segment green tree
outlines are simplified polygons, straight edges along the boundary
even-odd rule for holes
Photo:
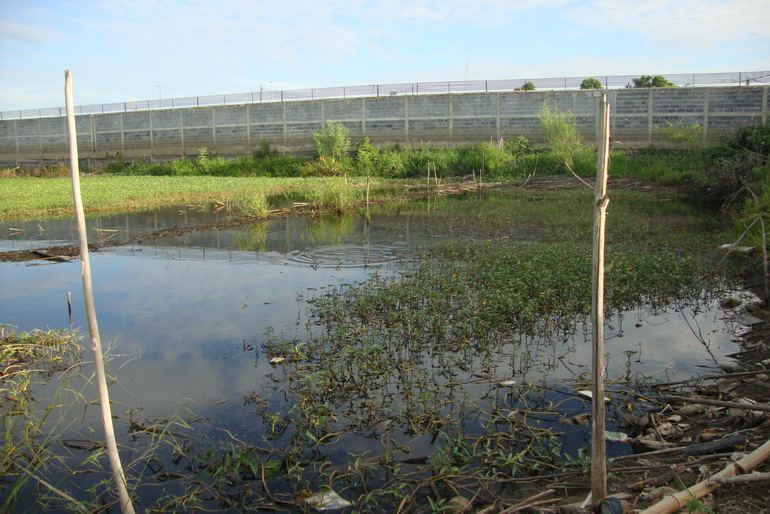
[[[677,87],[676,85],[670,82],[664,77],[659,75],[657,76],[644,75],[639,78],[632,79],[635,88],[663,87]]]
[[[537,90],[535,86],[532,82],[528,81],[529,82],[526,82],[521,86],[514,89],[514,91],[532,91]]]
[[[598,79],[594,78],[587,78],[582,81],[580,85],[580,89],[604,89],[601,83]]]

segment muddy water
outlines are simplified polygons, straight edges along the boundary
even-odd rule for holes
[[[434,227],[427,205],[423,213],[400,214],[397,207],[380,207],[367,217],[362,214],[319,218],[286,218],[252,226],[208,232],[194,232],[186,236],[114,248],[91,255],[95,296],[102,340],[112,358],[107,368],[117,381],[110,389],[121,438],[127,433],[126,411],[132,410],[145,420],[187,410],[210,420],[210,424],[255,442],[267,429],[246,400],[252,393],[268,396],[282,376],[258,350],[269,329],[300,340],[307,335],[307,297],[321,295],[325,286],[358,283],[373,274],[393,273],[401,264],[397,257],[433,241],[470,234]],[[726,360],[726,355],[736,350],[733,340],[739,325],[726,321],[724,313],[715,305],[701,305],[691,308],[653,313],[642,307],[607,321],[608,374],[611,378],[647,376],[663,380],[682,379]],[[34,263],[0,263],[0,322],[13,324],[20,330],[69,328],[67,293],[72,292],[73,313],[72,324],[87,333],[79,263],[40,264]],[[502,358],[495,374],[524,382],[545,384],[553,390],[551,401],[558,401],[567,384],[590,372],[590,347],[580,326],[576,334],[559,341],[532,341],[528,368],[518,368],[515,360]],[[90,221],[92,235],[149,231],[179,225],[221,215],[176,208],[140,215],[107,217]],[[74,235],[70,220],[52,222],[28,223],[15,233],[3,227],[3,250],[73,243]],[[330,459],[337,452],[367,451],[370,440],[349,438],[343,450],[329,449]],[[567,431],[564,443],[574,448],[585,444],[585,431]],[[571,397],[565,404],[565,410],[575,412],[585,409],[585,402]],[[418,441],[414,455],[430,454],[431,441]],[[536,229],[508,234],[525,239],[538,237]],[[53,387],[39,389],[41,397],[53,394]],[[273,405],[278,411],[288,411],[290,401],[285,406]],[[81,420],[90,423],[94,409]],[[617,444],[615,454],[629,450]]]

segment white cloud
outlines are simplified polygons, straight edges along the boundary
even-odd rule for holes
[[[0,24],[0,38],[7,40],[11,42],[27,44],[48,44],[66,36],[60,32],[42,27],[32,25],[25,23],[9,21],[2,21]]]
[[[650,0],[643,2],[631,2],[627,0],[592,0],[586,4],[572,9],[568,15],[577,22],[594,30],[624,31],[634,33],[643,41],[666,47],[675,52],[683,47],[688,48],[701,47],[705,50],[728,42],[770,37],[770,0]]]

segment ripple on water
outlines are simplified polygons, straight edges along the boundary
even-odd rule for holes
[[[340,245],[320,246],[305,250],[296,250],[285,254],[285,263],[290,265],[305,266],[316,268],[357,268],[380,267],[396,260],[405,247],[382,245],[350,245],[342,244]]]

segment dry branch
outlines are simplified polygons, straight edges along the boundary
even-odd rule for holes
[[[684,508],[687,502],[693,499],[698,499],[710,493],[718,488],[719,484],[709,484],[708,482],[716,478],[731,477],[749,472],[766,460],[770,455],[770,439],[753,452],[737,462],[728,464],[724,469],[712,477],[700,482],[685,490],[669,496],[642,512],[641,514],[657,514],[672,513]]]
[[[770,481],[770,473],[767,472],[763,473],[755,473],[730,477],[713,477],[705,481],[709,485],[718,484],[722,485],[729,484],[741,484],[765,481]]]
[[[676,402],[708,405],[722,407],[765,412],[770,412],[770,405],[764,404],[746,404],[700,398],[694,398],[675,396],[666,396],[662,400],[673,403]]]

